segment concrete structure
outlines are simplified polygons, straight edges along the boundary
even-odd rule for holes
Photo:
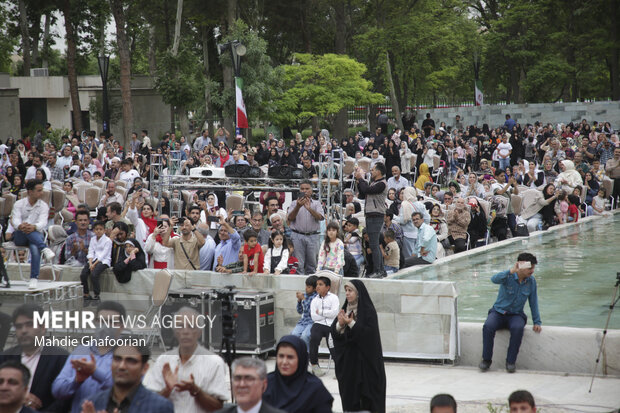
[[[454,126],[455,116],[459,114],[464,125],[470,125],[474,124],[480,127],[485,123],[492,127],[504,125],[506,114],[510,114],[512,118],[523,126],[528,123],[532,124],[537,121],[555,124],[560,123],[579,122],[585,118],[590,122],[597,121],[602,122],[609,121],[615,129],[620,128],[620,101],[603,101],[598,102],[543,103],[529,104],[489,105],[474,107],[457,107],[449,108],[421,109],[417,111],[417,120],[420,125],[425,117],[426,113],[430,113],[437,126],[444,120],[448,126]]]
[[[68,79],[64,76],[20,77],[11,77],[7,74],[0,74],[0,122],[4,126],[0,139],[5,140],[9,136],[20,137],[22,129],[29,126],[33,121],[43,125],[48,122],[55,128],[73,129],[72,108]],[[132,81],[132,101],[134,109],[134,130],[148,129],[151,138],[158,138],[170,129],[170,106],[165,104],[155,88],[153,79],[146,76],[133,76]],[[78,76],[78,89],[84,129],[102,132],[102,127],[90,111],[90,101],[101,97],[102,85],[100,76]],[[117,106],[116,117],[121,121],[111,124],[111,132],[122,142],[122,123],[120,95],[120,89],[115,88],[110,90],[111,111]]]

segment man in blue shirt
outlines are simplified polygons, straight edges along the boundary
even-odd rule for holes
[[[300,337],[305,342],[308,349],[309,349],[310,335],[313,322],[310,312],[311,301],[317,296],[316,285],[318,277],[313,275],[306,278],[305,283],[305,293],[298,291],[296,294],[298,302],[297,305],[297,312],[303,316],[301,318],[297,323],[291,334]]]
[[[505,115],[506,120],[504,124],[504,127],[506,131],[512,132],[514,127],[516,126],[516,122],[513,118],[512,120],[511,116],[508,114]]]
[[[218,231],[218,234],[220,238],[220,243],[215,248],[213,263],[213,271],[216,271],[216,267],[221,266],[225,266],[239,261],[239,251],[241,247],[241,243],[240,236],[234,228],[225,220],[223,216],[220,216],[220,227]],[[222,264],[218,264],[218,259],[221,255],[223,259]]]
[[[511,269],[496,274],[490,279],[493,283],[500,284],[497,300],[489,312],[483,327],[483,351],[482,360],[479,367],[482,371],[488,370],[491,364],[495,334],[498,329],[510,329],[510,338],[506,361],[506,369],[510,374],[516,371],[516,361],[522,339],[525,326],[527,322],[527,317],[523,310],[526,301],[528,299],[534,324],[533,330],[538,333],[542,330],[538,304],[536,280],[532,275],[534,271],[537,260],[535,256],[529,253],[522,253],[517,257],[517,262]]]

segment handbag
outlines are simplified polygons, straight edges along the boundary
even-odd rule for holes
[[[526,224],[517,224],[515,228],[515,236],[518,237],[525,237],[529,236],[529,231]]]

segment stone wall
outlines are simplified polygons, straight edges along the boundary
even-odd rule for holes
[[[461,121],[466,125],[475,124],[480,127],[485,123],[492,127],[504,125],[506,114],[510,114],[515,121],[523,125],[537,121],[555,124],[560,123],[579,122],[585,118],[590,122],[597,121],[602,122],[609,121],[614,128],[620,128],[620,101],[602,101],[598,102],[542,103],[528,104],[490,105],[475,107],[464,107],[429,109],[420,109],[417,113],[417,120],[420,125],[426,114],[430,113],[438,129],[440,122],[445,121],[448,126],[454,126],[454,121],[457,114],[461,116]]]

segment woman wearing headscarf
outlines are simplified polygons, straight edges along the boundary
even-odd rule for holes
[[[411,187],[407,187],[402,190],[402,202],[400,206],[399,214],[394,216],[394,220],[401,228],[403,232],[403,243],[402,248],[404,257],[408,257],[412,255],[415,250],[415,245],[417,237],[418,231],[412,221],[412,215],[414,211],[413,203],[417,201],[417,195],[415,189]]]
[[[386,178],[390,178],[392,175],[392,167],[395,166],[401,167],[401,161],[399,149],[394,140],[391,139],[387,141],[387,145],[385,146],[383,151],[383,155],[385,159],[386,173]]]
[[[125,241],[124,247],[125,246],[124,252],[119,253],[117,262],[113,265],[113,271],[116,278],[119,283],[126,283],[131,280],[132,272],[135,271],[146,268],[146,256],[139,243],[135,238],[130,238]]]
[[[271,148],[269,153],[268,164],[269,168],[280,165],[280,157],[276,148]]]
[[[553,163],[551,159],[547,159],[545,160],[544,161],[543,171],[545,182],[545,184],[554,183],[555,180],[558,174],[557,173],[554,169],[553,167]]]
[[[523,176],[523,185],[533,188],[536,188],[543,185],[545,177],[544,172],[537,169],[535,162],[531,161],[524,160],[524,167],[527,172]]]
[[[369,411],[375,413],[385,413],[386,385],[386,380],[377,314],[371,299],[363,282],[359,280],[350,280],[345,285],[346,301],[331,327],[331,333],[334,343],[333,354],[343,411]]]
[[[576,170],[573,162],[569,160],[562,160],[559,165],[561,172],[557,177],[555,181],[556,188],[561,188],[571,194],[575,187],[583,185],[583,181],[581,175]]]
[[[221,157],[217,158],[216,165],[217,167],[221,167],[223,168],[233,163],[235,161],[230,157],[228,148],[224,147],[223,146],[220,150],[220,156]]]
[[[269,373],[267,378],[268,382],[267,389],[263,394],[263,400],[270,405],[290,413],[327,413],[332,411],[333,398],[320,379],[307,371],[308,355],[306,343],[298,336],[288,335],[281,338],[276,349],[276,367],[274,372]]]
[[[419,171],[418,178],[415,183],[415,187],[420,190],[424,191],[426,182],[432,182],[432,180],[430,174],[428,165],[426,163],[422,163],[420,166]]]

